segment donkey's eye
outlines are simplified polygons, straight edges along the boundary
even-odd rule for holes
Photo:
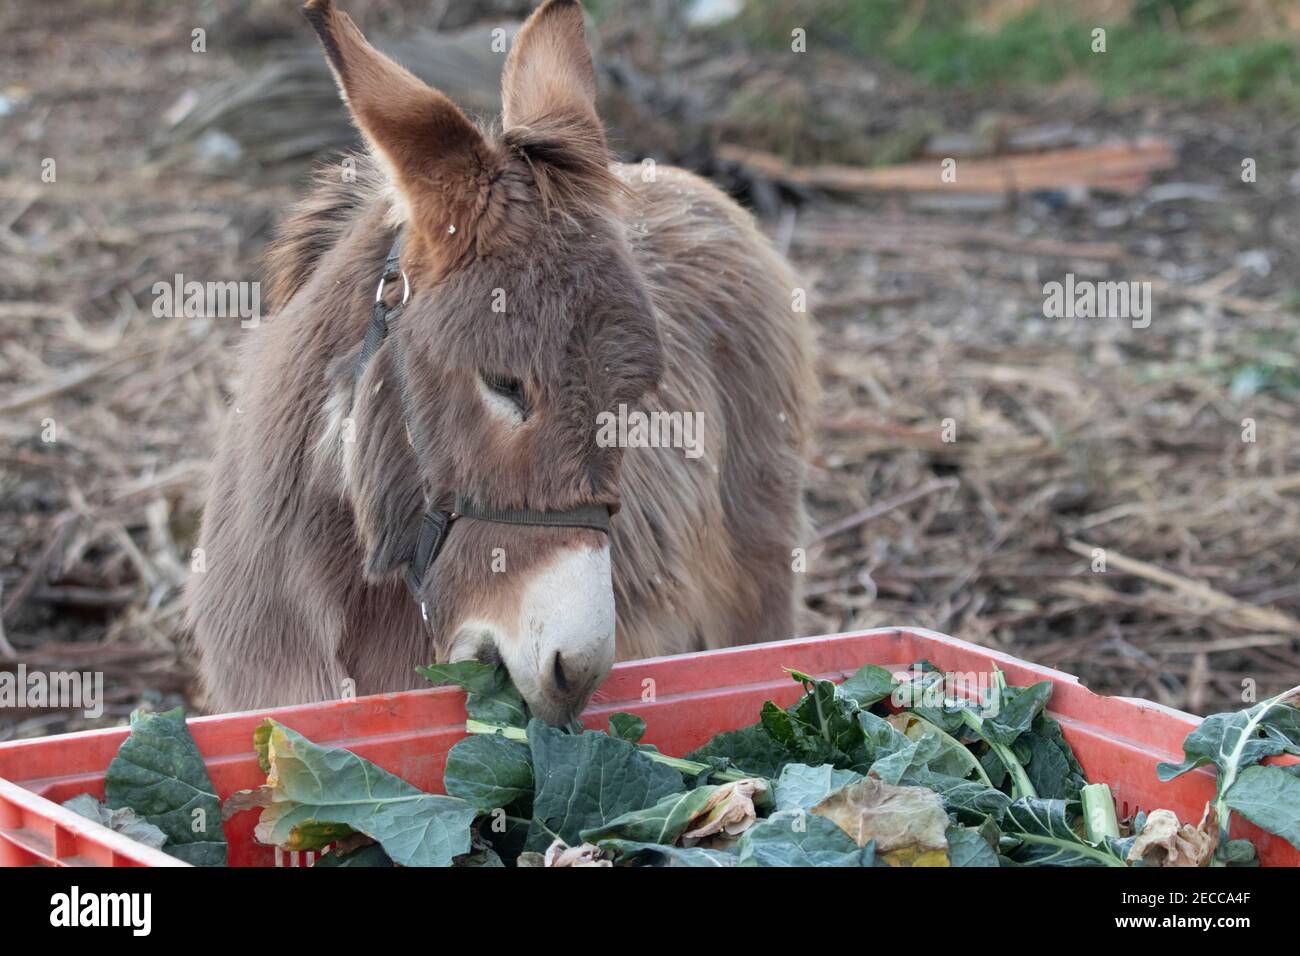
[[[500,376],[483,373],[481,377],[484,385],[491,393],[512,402],[523,417],[527,418],[529,411],[527,397],[522,382],[518,379],[506,376]]]

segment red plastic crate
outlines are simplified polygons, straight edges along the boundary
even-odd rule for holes
[[[646,720],[646,741],[673,755],[683,755],[719,732],[753,724],[764,700],[793,704],[802,689],[781,670],[786,666],[839,681],[866,662],[901,669],[924,657],[948,673],[988,673],[996,663],[1013,686],[1051,679],[1055,687],[1050,706],[1091,781],[1110,783],[1121,820],[1140,809],[1171,808],[1183,821],[1197,821],[1215,786],[1212,772],[1199,770],[1167,783],[1158,782],[1154,767],[1161,760],[1181,761],[1183,737],[1199,722],[1196,717],[1148,701],[1097,696],[1069,675],[927,630],[880,629],[616,664],[584,717],[588,727],[603,728],[606,715],[618,711],[636,712]],[[426,791],[441,792],[445,755],[464,734],[464,695],[454,688],[436,688],[324,703],[190,719],[189,725],[220,798],[265,783],[252,749],[252,732],[268,715],[323,745],[346,747]],[[129,731],[125,727],[0,744],[0,866],[45,865],[75,866],[184,865],[163,852],[147,849],[57,805],[83,791],[103,799],[105,769]],[[251,837],[257,812],[245,812],[225,823],[232,866],[311,865],[315,854],[292,854],[256,844]],[[1265,865],[1300,866],[1300,852],[1285,841],[1237,819],[1232,835],[1250,837]]]

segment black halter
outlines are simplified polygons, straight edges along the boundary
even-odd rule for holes
[[[421,585],[429,569],[437,558],[455,521],[462,517],[505,524],[583,528],[610,533],[610,510],[604,505],[583,506],[562,510],[539,510],[528,508],[498,508],[481,506],[461,494],[456,494],[451,512],[439,508],[425,489],[426,505],[406,579],[407,587],[420,606],[424,620],[428,621],[427,608],[420,594]],[[403,234],[400,230],[388,254],[379,282],[371,319],[358,360],[353,386],[353,402],[356,396],[356,388],[368,364],[388,336],[392,324],[400,315],[410,295],[409,281],[400,266]],[[399,338],[394,337],[389,345],[393,353],[393,367],[408,440],[419,463],[427,460],[413,428],[411,397],[406,380],[406,369]],[[399,278],[403,281],[402,301],[391,306],[384,301],[384,285]]]

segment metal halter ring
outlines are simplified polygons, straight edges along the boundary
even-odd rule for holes
[[[410,290],[409,280],[404,270],[399,271],[403,282],[403,293],[400,305],[404,305],[409,300]],[[381,301],[386,282],[390,276],[386,274],[379,279],[375,300],[377,303]]]

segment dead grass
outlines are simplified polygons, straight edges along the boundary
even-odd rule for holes
[[[1165,181],[1215,182],[1228,192],[1224,201],[1154,201],[1147,194],[1077,207],[1026,197],[987,213],[921,211],[892,196],[850,205],[822,200],[769,225],[808,279],[820,328],[826,401],[809,499],[821,531],[811,546],[806,632],[892,624],[928,626],[1080,674],[1092,687],[1202,711],[1239,704],[1244,680],[1265,691],[1300,683],[1300,423],[1294,390],[1296,256],[1295,197],[1278,175],[1250,190],[1232,182],[1243,142],[1261,153],[1285,147],[1285,136],[1251,120],[1147,114],[1142,124],[1180,142],[1180,165]],[[198,60],[176,41],[177,22],[142,27],[95,21],[58,36],[27,20],[0,40],[0,87],[19,107],[0,123],[9,156],[0,159],[0,545],[1,664],[105,670],[111,722],[142,702],[177,703],[188,695],[189,656],[180,627],[180,587],[188,571],[216,425],[227,403],[238,320],[160,319],[151,314],[152,286],[178,272],[206,280],[254,280],[261,246],[294,190],[259,172],[217,180],[183,167],[159,173],[150,136],[181,92],[216,82],[231,62],[219,49]],[[1090,278],[1152,279],[1157,309],[1151,328],[1043,319],[1041,285],[1069,271]],[[83,725],[68,715],[20,713],[1,733],[44,733]],[[1111,132],[1134,118],[1082,112],[1078,121]],[[1246,251],[1262,249],[1273,266],[1266,276],[1241,263]],[[59,160],[57,184],[39,181],[44,156]],[[1242,442],[1243,419],[1254,419],[1257,441]],[[1092,570],[1100,548],[1107,570]]]

